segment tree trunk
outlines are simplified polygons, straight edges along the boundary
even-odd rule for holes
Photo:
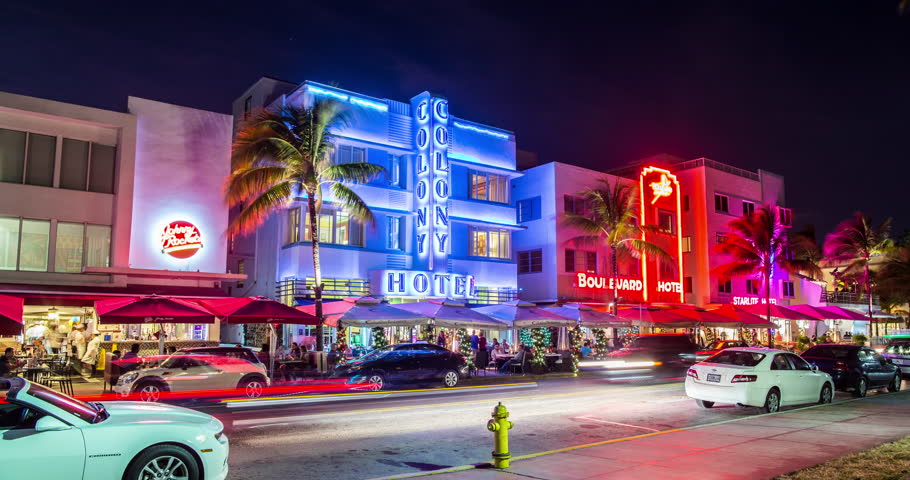
[[[611,266],[611,279],[613,286],[612,305],[611,312],[614,316],[617,315],[618,309],[618,270],[616,249],[614,246],[610,246]],[[619,328],[613,328],[613,335],[614,339],[618,338],[620,330]]]
[[[316,327],[316,351],[321,353],[324,349],[324,341],[323,339],[324,323],[322,297],[322,291],[323,287],[322,282],[320,258],[319,249],[318,224],[318,213],[316,210],[316,203],[315,192],[308,192],[308,213],[310,221],[310,234],[312,245],[312,251],[315,283],[314,288],[314,296],[315,314],[318,319],[318,323]]]
[[[867,296],[868,314],[870,321],[870,330],[873,331],[873,336],[878,336],[878,330],[877,326],[874,321],[872,309],[871,282],[869,264],[869,260],[867,257],[865,264],[865,284]]]
[[[770,272],[766,271],[763,273],[765,284],[765,298],[767,321],[771,324],[771,313],[770,290]],[[774,344],[774,338],[772,334],[772,329],[768,328],[769,342],[769,348],[773,348]]]

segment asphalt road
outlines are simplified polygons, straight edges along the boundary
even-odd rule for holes
[[[420,392],[392,392],[378,396],[335,397],[323,399],[299,399],[305,403],[292,406],[270,405],[209,411],[224,422],[231,442],[230,480],[244,480],[300,478],[363,479],[489,461],[493,435],[484,428],[493,408],[499,400],[509,408],[514,426],[510,436],[512,455],[519,455],[663,430],[755,415],[754,409],[720,406],[707,410],[698,408],[685,394],[681,378],[651,379],[633,376],[625,380],[595,376],[577,378],[552,379],[530,385],[506,388],[490,387],[461,390],[440,390]],[[849,394],[838,392],[834,401],[850,398]],[[519,376],[505,379],[511,383],[521,380]]]

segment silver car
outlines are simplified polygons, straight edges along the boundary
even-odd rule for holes
[[[239,358],[211,355],[179,354],[168,357],[157,367],[134,370],[120,376],[113,390],[121,395],[138,394],[140,400],[151,402],[160,400],[163,392],[179,392],[183,391],[239,389],[247,397],[256,398],[262,395],[263,390],[270,382],[264,365]]]

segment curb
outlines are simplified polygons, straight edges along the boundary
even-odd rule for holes
[[[697,429],[752,419],[757,417],[770,416],[817,408],[823,408],[836,405],[870,399],[876,397],[864,397],[845,400],[835,403],[816,405],[810,405],[785,411],[719,421],[705,424],[671,429],[655,432],[613,439],[587,444],[571,446],[552,450],[512,457],[510,461],[516,461],[569,451],[650,437],[677,432]],[[448,473],[452,473],[475,469],[494,469],[492,463],[486,462],[477,463],[421,472],[408,473],[374,478],[369,480],[393,480],[415,478]],[[910,391],[893,392],[888,394],[904,394]],[[909,480],[909,477],[901,480]],[[509,472],[505,469],[500,471]]]

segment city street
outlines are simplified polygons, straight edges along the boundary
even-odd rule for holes
[[[510,438],[512,455],[519,455],[640,434],[755,415],[755,409],[721,406],[708,410],[701,409],[685,396],[681,378],[651,380],[633,377],[625,381],[589,376],[575,379],[555,379],[518,387],[485,387],[473,389],[394,393],[367,400],[314,403],[288,408],[272,405],[259,408],[231,408],[229,412],[211,412],[224,422],[231,440],[230,479],[296,478],[302,475],[339,479],[364,479],[486,461],[490,459],[493,435],[484,428],[492,408],[500,400],[509,408],[514,426]],[[840,391],[834,401],[852,398]],[[507,378],[508,383],[519,383],[521,378]]]

